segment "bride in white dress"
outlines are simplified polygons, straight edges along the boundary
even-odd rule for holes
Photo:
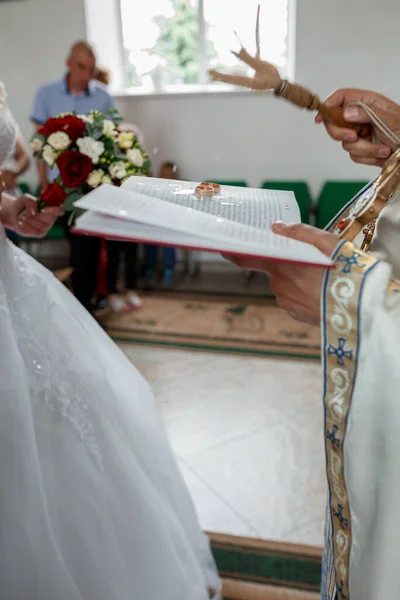
[[[69,292],[44,268],[6,239],[4,228],[0,226],[0,595],[3,600],[206,600],[219,597],[219,581],[207,539],[200,529],[191,500],[178,470],[148,385],[127,359]],[[0,167],[13,147],[16,129],[10,113],[0,105]],[[40,231],[46,216],[27,217],[19,231]],[[14,215],[9,199],[3,198],[2,223],[8,226]]]

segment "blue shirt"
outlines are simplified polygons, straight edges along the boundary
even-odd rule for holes
[[[93,110],[97,110],[104,112],[114,108],[114,102],[112,97],[108,92],[105,86],[99,82],[92,80],[86,90],[80,94],[74,94],[69,90],[67,77],[66,75],[63,79],[53,83],[47,84],[39,88],[34,101],[31,114],[31,119],[35,124],[42,125],[50,118],[55,117],[61,113],[66,113],[75,112],[83,116]],[[58,176],[58,168],[47,169],[49,183]]]
[[[86,114],[93,110],[97,110],[104,112],[115,107],[113,99],[103,84],[93,80],[89,83],[88,89],[80,94],[73,94],[69,89],[66,76],[63,79],[53,83],[47,84],[39,88],[34,101],[31,114],[31,120],[35,123],[41,125],[45,123],[49,118],[55,117],[60,113],[76,112],[78,114]]]

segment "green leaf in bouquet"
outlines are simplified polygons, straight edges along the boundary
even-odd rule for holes
[[[143,165],[143,170],[146,172],[150,172],[151,168],[151,161],[150,159],[146,159]]]
[[[114,147],[114,143],[113,139],[109,138],[106,138],[104,141],[104,145],[107,151],[112,151]]]
[[[108,118],[113,121],[115,125],[118,125],[124,121],[123,117],[122,117],[117,109],[109,109],[105,114],[106,118]]]
[[[85,135],[88,137],[93,137],[94,131],[95,133],[95,128],[93,124],[89,123],[87,123],[86,126],[86,131]]]
[[[113,152],[112,153],[112,157],[113,161],[116,161],[121,160],[126,161],[127,157],[126,153],[123,152],[117,144],[114,144]]]
[[[70,211],[74,210],[74,205],[78,200],[84,196],[84,194],[81,189],[80,191],[76,191],[69,195],[68,196],[64,203],[63,208],[66,212],[70,212]]]
[[[86,212],[84,209],[80,208],[73,208],[71,211],[68,221],[68,226],[71,227],[75,222],[75,220]]]
[[[94,127],[94,130],[91,136],[94,140],[98,141],[99,140],[103,137],[103,132],[102,127]]]
[[[105,118],[103,114],[99,114],[94,118],[93,125],[97,128],[103,128],[103,126]]]
[[[60,176],[59,180],[56,180],[57,184],[58,182],[60,186],[61,184],[62,186],[65,191],[67,195],[68,196],[69,196],[76,193],[77,191],[77,189],[75,188],[68,188],[63,185],[61,177]]]

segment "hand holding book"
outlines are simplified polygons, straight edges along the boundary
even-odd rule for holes
[[[270,284],[279,305],[289,313],[293,318],[316,326],[320,326],[320,299],[325,270],[312,268],[308,266],[301,267],[289,264],[274,263],[254,258],[232,257],[226,257],[241,268],[261,271],[269,274]],[[338,237],[330,233],[302,224],[289,225],[282,223],[273,224],[273,233],[295,240],[310,244],[328,256],[331,256],[338,245]]]

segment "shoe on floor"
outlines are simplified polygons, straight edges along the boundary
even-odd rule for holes
[[[119,298],[113,298],[109,300],[109,306],[112,312],[119,313],[130,312],[131,308],[123,299]]]
[[[135,293],[133,292],[129,292],[126,297],[126,299],[129,305],[130,306],[136,310],[141,309],[143,305],[141,298]]]

